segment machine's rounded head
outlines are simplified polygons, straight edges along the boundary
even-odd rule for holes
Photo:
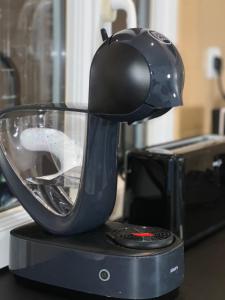
[[[141,120],[145,118],[154,118],[163,114],[173,107],[182,105],[182,93],[184,81],[184,69],[182,60],[175,46],[164,36],[157,32],[139,28],[123,30],[108,38],[106,37],[104,42],[98,50],[93,60],[90,73],[89,106],[90,111],[108,118],[130,123]]]

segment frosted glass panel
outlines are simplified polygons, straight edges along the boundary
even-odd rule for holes
[[[63,102],[65,98],[65,7],[65,0],[0,0],[0,83],[0,108],[18,104],[58,102]]]

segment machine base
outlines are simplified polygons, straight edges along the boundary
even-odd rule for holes
[[[106,225],[92,232],[80,234],[73,237],[56,237],[45,232],[36,224],[29,224],[16,229],[11,232],[10,268],[18,276],[39,282],[73,290],[104,296],[117,298],[136,299],[149,299],[159,297],[179,288],[183,280],[184,267],[183,264],[183,243],[175,236],[173,244],[165,248],[152,250],[139,250],[122,247],[114,243],[106,235],[106,231],[118,229],[125,224],[115,222],[111,222]]]

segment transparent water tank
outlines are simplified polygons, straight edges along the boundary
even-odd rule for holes
[[[64,216],[70,213],[75,204],[80,184],[82,173],[82,166],[84,158],[85,148],[87,114],[79,112],[48,110],[39,110],[11,112],[0,119],[0,133],[1,147],[8,161],[16,174],[37,200],[39,201],[54,214]]]

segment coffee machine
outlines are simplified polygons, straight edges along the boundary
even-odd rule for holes
[[[104,29],[102,31],[103,43],[97,51],[93,59],[90,71],[89,98],[88,110],[79,109],[62,104],[54,105],[20,106],[3,111],[0,116],[0,165],[13,191],[35,222],[11,231],[10,269],[15,275],[47,284],[87,293],[110,297],[132,299],[143,299],[159,297],[179,288],[183,279],[183,242],[169,230],[147,226],[138,226],[121,222],[113,222],[107,221],[115,204],[117,177],[117,153],[119,125],[123,121],[131,124],[146,118],[150,119],[160,116],[175,106],[181,105],[184,74],[183,64],[180,56],[174,45],[162,34],[141,27],[121,31],[109,37]]]

